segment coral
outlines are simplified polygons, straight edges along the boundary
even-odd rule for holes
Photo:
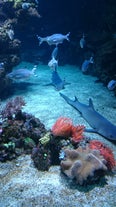
[[[72,130],[71,135],[71,141],[75,143],[78,143],[83,140],[84,136],[83,134],[85,127],[84,125],[80,125],[76,126],[72,126],[72,128],[71,132]]]
[[[21,112],[22,107],[25,106],[25,102],[21,96],[19,96],[15,97],[15,98],[8,101],[5,106],[0,112],[1,117],[2,115],[2,119],[8,118],[6,119],[12,119],[14,115],[15,116],[20,110]]]
[[[31,154],[33,147],[35,147],[38,143],[40,138],[44,136],[45,133],[46,135],[46,130],[44,126],[40,121],[40,120],[31,115],[21,111],[16,114],[16,116],[12,119],[6,119],[2,121],[0,128],[0,161],[12,160],[13,159],[22,154],[22,153]]]
[[[64,117],[60,117],[53,126],[51,130],[54,136],[69,137],[71,133],[72,125],[72,120],[69,118]]]
[[[51,133],[49,132],[47,132],[43,137],[39,139],[39,142],[43,145],[45,146],[48,142],[49,143],[51,137]]]
[[[28,10],[29,15],[32,17],[41,18],[41,16],[38,12],[36,8],[34,8],[30,7]]]
[[[41,170],[43,171],[48,170],[51,164],[50,161],[50,153],[48,149],[46,149],[42,146],[40,146],[42,147],[38,146],[33,148],[31,158],[33,159],[35,166],[39,169],[37,170]]]
[[[71,141],[74,143],[79,143],[82,139],[83,141],[84,136],[83,134],[85,126],[84,128],[84,125],[80,125],[74,126],[71,119],[66,117],[60,117],[53,126],[51,130],[54,136],[59,136],[67,138],[71,137]]]
[[[27,149],[33,149],[31,148],[35,147],[35,143],[34,140],[29,137],[25,137],[27,138],[24,138],[24,148]]]
[[[72,150],[68,149],[64,149],[65,156],[64,157],[60,164],[61,165],[61,169],[69,178],[73,179],[75,178],[77,183],[81,185],[82,185],[89,182],[89,184],[94,181],[98,180],[100,177],[104,175],[104,174],[107,170],[106,162],[105,160],[98,150],[92,150],[87,147],[84,149],[81,147],[80,147],[75,150],[73,148]]]
[[[91,142],[90,140],[89,147],[91,149],[99,150],[101,155],[102,155],[107,162],[106,164],[109,170],[113,169],[116,165],[116,163],[112,150],[103,143],[97,140],[92,140]]]

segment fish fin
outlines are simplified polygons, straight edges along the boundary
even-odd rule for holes
[[[43,41],[43,37],[42,39],[41,37],[37,35],[37,37],[39,41],[39,47],[42,43]]]
[[[69,38],[70,33],[69,31],[66,35],[66,39],[69,41],[70,41]]]
[[[94,110],[95,110],[94,107],[93,102],[91,98],[89,98],[89,107],[93,109]]]
[[[45,84],[42,85],[44,86],[49,86],[53,85],[52,81],[51,83]]]
[[[78,99],[75,95],[75,101],[74,99],[75,102],[79,100]]]
[[[90,133],[96,133],[98,132],[94,129],[89,129],[85,128],[84,131]]]

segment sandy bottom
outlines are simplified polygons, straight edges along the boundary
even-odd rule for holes
[[[12,96],[14,97],[18,95],[23,96],[26,102],[26,105],[23,110],[34,115],[41,120],[42,123],[44,123],[46,128],[49,130],[60,116],[72,118],[74,125],[79,125],[84,124],[88,129],[90,126],[76,110],[66,103],[64,99],[60,95],[58,91],[51,85],[46,85],[51,82],[51,78],[52,72],[47,65],[38,65],[36,72],[37,77],[33,76],[29,79],[25,81],[15,83],[12,87],[15,87],[15,94]],[[96,83],[97,77],[93,77],[89,75],[82,74],[81,70],[76,66],[68,65],[58,67],[58,72],[61,78],[66,80],[67,84],[65,85],[65,89],[59,91],[73,100],[75,95],[79,100],[79,101],[83,103],[88,104],[89,98],[92,98],[95,110],[96,110],[114,124],[116,125],[116,98],[113,93],[114,92],[109,91],[106,87],[104,87],[102,83]],[[106,140],[101,136],[97,134],[90,133],[86,133],[86,136],[95,139],[99,139],[107,143],[114,148],[114,145],[107,140]],[[32,70],[31,69],[35,66],[27,62],[23,62],[14,69],[25,68]]]
[[[115,197],[116,189],[116,176],[106,176],[107,182],[104,186],[94,185],[88,187],[90,188],[82,188],[76,185],[69,179],[65,177],[61,174],[59,166],[52,166],[48,172],[40,172],[35,168],[29,155],[23,156],[23,155],[12,162],[0,163],[0,207],[75,207],[112,207],[116,206],[116,201]],[[72,119],[74,124],[84,124],[87,128],[91,128],[86,121],[82,118],[78,112],[66,103],[53,86],[44,86],[51,82],[51,70],[45,65],[38,65],[36,73],[38,77],[32,77],[26,82],[15,83],[12,87],[15,87],[15,94],[10,98],[13,98],[18,95],[23,96],[26,102],[26,105],[23,110],[32,114],[39,118],[44,123],[46,128],[50,129],[55,122],[60,116],[69,117]],[[88,100],[91,96],[96,110],[104,116],[114,124],[116,125],[116,99],[112,92],[108,91],[101,83],[95,83],[96,77],[87,76],[82,74],[78,67],[68,65],[57,68],[61,77],[66,79],[66,82],[70,83],[61,92],[72,99],[77,96],[80,101],[88,105]],[[85,135],[90,138],[100,140],[110,146],[114,153],[116,153],[116,146],[112,143],[101,136],[97,134],[86,133]],[[30,69],[34,67],[31,63],[22,62],[17,68],[26,67]]]

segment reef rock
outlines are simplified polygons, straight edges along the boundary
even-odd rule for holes
[[[99,151],[97,150],[92,150],[87,147],[84,149],[81,147],[80,147],[75,150],[73,149],[64,149],[64,158],[61,162],[61,169],[68,177],[72,179],[76,179],[77,184],[83,185],[84,183],[88,183],[89,181],[89,184],[94,181],[98,180],[98,179],[105,174],[103,173],[107,171],[106,162],[106,160],[101,156]]]

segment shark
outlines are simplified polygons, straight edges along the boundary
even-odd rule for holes
[[[51,81],[52,79],[51,85],[53,85],[54,86],[56,90],[60,91],[60,90],[64,89],[65,85],[65,80],[62,80],[57,71],[58,70],[55,70],[52,72],[52,76]]]
[[[61,93],[60,92],[60,96],[63,97],[66,102],[73,107],[78,111],[79,111],[82,116],[88,123],[92,128],[93,129],[85,129],[86,132],[91,132],[100,134],[102,136],[107,139],[112,141],[116,141],[116,126],[113,124],[99,113],[94,109],[94,107],[93,102],[91,98],[89,100],[89,105],[84,104],[79,101],[75,95],[75,100],[72,100],[65,95]]]

